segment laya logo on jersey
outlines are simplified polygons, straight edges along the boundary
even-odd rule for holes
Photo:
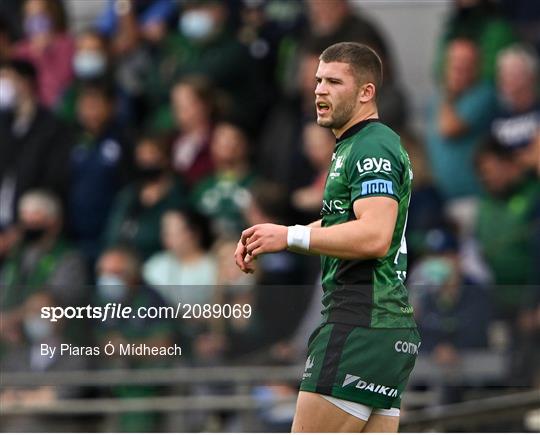
[[[390,161],[386,159],[380,158],[366,158],[361,162],[357,161],[356,165],[358,170],[360,174],[364,175],[366,173],[371,172],[376,173],[383,172],[390,173],[392,169]]]

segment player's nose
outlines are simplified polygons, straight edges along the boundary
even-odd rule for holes
[[[314,91],[315,95],[324,95],[328,93],[327,90],[326,86],[321,82],[322,83],[318,83]]]

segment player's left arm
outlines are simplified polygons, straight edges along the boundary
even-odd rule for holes
[[[398,214],[398,202],[393,198],[381,196],[367,197],[354,201],[354,211],[356,219],[345,223],[327,227],[311,227],[309,249],[303,252],[309,254],[320,254],[345,259],[362,259],[381,258],[385,256],[390,246]],[[247,229],[243,232],[241,241],[245,244],[246,251],[252,258],[264,253],[275,252],[286,249],[288,245],[287,239],[288,227],[274,224],[260,224]]]

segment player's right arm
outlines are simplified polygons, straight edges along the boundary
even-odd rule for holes
[[[254,273],[254,267],[252,259],[250,254],[248,254],[247,247],[247,240],[243,242],[242,237],[239,241],[234,255],[237,266],[245,273]],[[322,219],[313,222],[306,226],[312,228],[322,228]]]
[[[313,228],[321,228],[322,226],[322,219],[317,220],[307,225],[308,227]]]

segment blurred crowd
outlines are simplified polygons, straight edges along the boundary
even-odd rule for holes
[[[358,41],[378,51],[384,63],[384,84],[377,94],[381,120],[400,133],[415,172],[408,220],[409,290],[423,338],[421,352],[443,365],[454,365],[467,350],[496,349],[510,355],[506,385],[540,386],[540,46],[540,3],[531,1],[454,0],[442,26],[431,72],[434,91],[415,129],[405,86],[383,27],[375,24],[358,4],[345,0],[110,0],[97,10],[91,25],[76,33],[71,30],[64,3],[59,0],[3,0],[0,5],[0,360],[2,370],[46,370],[224,365],[245,363],[286,364],[304,361],[307,338],[320,317],[319,259],[285,252],[260,257],[255,275],[243,275],[234,265],[233,254],[240,232],[247,226],[269,221],[287,225],[318,220],[327,170],[335,142],[332,133],[316,125],[314,106],[315,72],[321,50],[338,41]],[[248,319],[130,319],[122,322],[60,321],[53,324],[39,317],[41,306],[101,304],[112,301],[136,307],[215,303],[252,304],[254,314]],[[144,343],[157,346],[180,342],[186,354],[174,360],[140,357],[114,359],[40,357],[38,345],[66,342],[77,343]],[[160,391],[157,387],[115,387],[99,392],[47,387],[24,391],[2,391],[0,400],[40,401],[99,394],[111,397],[148,397]],[[159,430],[160,419],[153,413],[120,414],[118,430]],[[12,421],[18,429],[44,423],[42,417]],[[74,419],[54,419],[55,430],[74,430]],[[191,428],[204,429],[204,420],[194,415]],[[188,394],[207,394],[206,388]],[[261,394],[282,394],[276,389]]]

